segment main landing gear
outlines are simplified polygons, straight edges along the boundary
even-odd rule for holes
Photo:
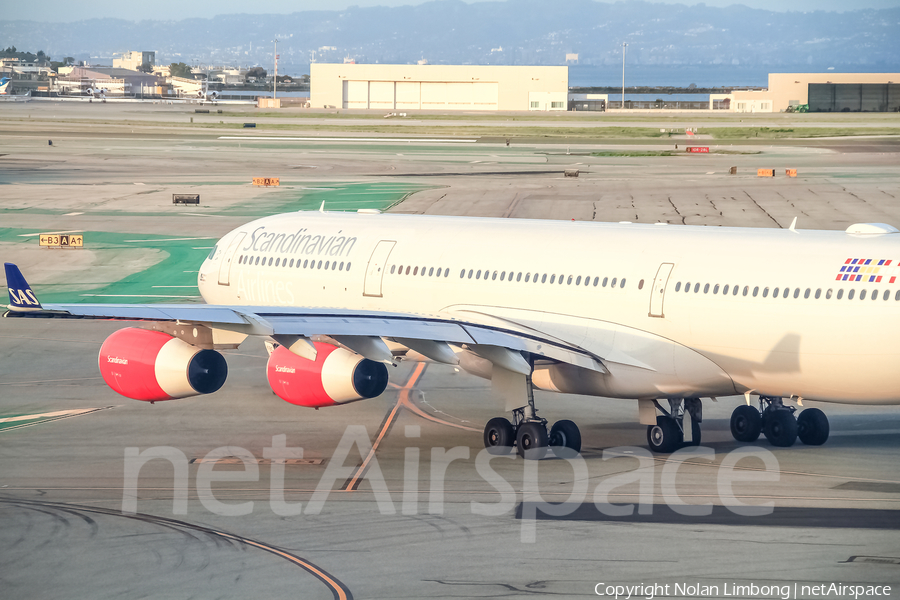
[[[658,402],[653,401],[657,408],[662,414],[657,416],[657,425],[649,425],[647,431],[648,445],[652,451],[660,453],[671,453],[685,445],[699,446],[701,440],[702,404],[699,398],[688,398],[683,400],[679,399],[669,399],[669,410],[664,409]],[[691,438],[685,443],[685,414],[689,415]]]
[[[781,397],[759,396],[759,409],[746,405],[738,406],[733,412],[731,418],[731,429],[733,437],[738,441],[747,442],[756,441],[762,432],[773,446],[784,447],[792,446],[798,437],[805,445],[822,445],[827,441],[830,429],[827,417],[822,411],[816,408],[809,408],[802,411],[798,417],[794,417],[795,407],[784,405]]]
[[[497,455],[507,454],[514,445],[522,458],[537,460],[545,456],[548,447],[553,447],[558,456],[565,457],[570,453],[574,455],[581,451],[581,434],[576,424],[568,420],[558,421],[547,431],[548,420],[538,417],[534,402],[533,389],[530,377],[527,378],[527,404],[523,407],[513,410],[513,423],[502,417],[496,417],[489,420],[484,430],[484,444],[489,453]]]

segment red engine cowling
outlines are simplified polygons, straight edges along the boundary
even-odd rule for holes
[[[110,388],[128,398],[152,402],[212,393],[220,389],[227,376],[227,364],[221,354],[213,350],[199,348],[162,332],[127,327],[109,336],[102,345],[99,356],[99,366],[102,377]]]
[[[337,405],[378,396],[387,388],[388,372],[384,364],[366,359],[347,350],[328,344],[316,342],[317,356],[315,362],[296,355],[283,346],[278,346],[270,355],[267,366],[267,377],[272,390],[283,400],[296,405],[315,408]]]

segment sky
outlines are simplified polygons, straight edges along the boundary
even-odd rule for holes
[[[290,13],[307,10],[338,10],[353,6],[397,6],[421,4],[426,0],[267,0],[262,3],[253,3],[246,0],[156,0],[149,2],[124,2],[120,0],[42,0],[38,2],[11,2],[3,8],[3,20],[28,20],[54,22],[70,22],[93,18],[118,18],[130,20],[178,20],[186,18],[206,18],[221,14],[250,13]],[[900,6],[900,0],[792,0],[746,0],[739,2],[732,0],[705,0],[705,5],[718,7],[739,4],[760,9],[779,11],[808,11],[817,10],[840,11],[868,8],[894,8]],[[649,0],[669,3],[694,5],[700,2],[678,0]]]

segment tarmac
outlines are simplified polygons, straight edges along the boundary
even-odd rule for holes
[[[290,405],[274,396],[266,383],[264,344],[255,339],[226,354],[229,380],[217,394],[151,405],[122,398],[106,387],[97,370],[98,347],[121,323],[4,319],[0,327],[0,575],[5,597],[26,598],[376,598],[587,597],[609,592],[606,586],[670,585],[656,597],[776,597],[815,598],[814,585],[894,586],[884,597],[895,597],[900,583],[900,408],[817,404],[830,416],[831,438],[821,447],[736,443],[729,432],[729,414],[744,398],[704,401],[702,453],[645,456],[646,432],[631,401],[537,393],[537,407],[548,420],[571,419],[580,425],[584,441],[581,457],[528,462],[509,456],[485,460],[481,428],[502,411],[486,382],[446,366],[405,363],[391,370],[391,387],[379,398],[319,412]],[[344,141],[252,140],[248,137],[308,137],[321,131],[266,129],[227,132],[154,124],[156,109],[115,108],[94,124],[98,105],[0,105],[0,254],[19,265],[44,302],[196,301],[196,269],[218,237],[251,218],[283,211],[379,209],[408,213],[788,228],[842,229],[855,222],[900,223],[900,147],[892,137],[730,144],[703,139],[712,154],[662,156],[592,155],[660,149],[657,142],[490,141],[452,142],[348,139]],[[83,232],[84,249],[41,249],[35,233]],[[171,194],[201,194],[200,205],[173,205]],[[252,177],[279,177],[278,188],[254,188]],[[756,177],[758,168],[774,168],[776,177]],[[631,504],[634,512],[617,516],[615,508]],[[210,472],[215,456],[229,457]],[[691,594],[675,584],[701,586]]]

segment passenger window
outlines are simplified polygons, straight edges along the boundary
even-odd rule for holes
[[[608,278],[606,277],[604,277],[602,281],[602,287],[606,287],[608,282]]]
[[[525,276],[525,281],[526,283],[530,282],[530,273],[526,273]],[[535,277],[535,281],[537,280]]]
[[[419,267],[415,267],[413,270],[413,273],[412,273],[414,276],[418,274]]]
[[[610,287],[614,288],[616,287],[617,279],[618,278],[613,278],[611,282],[611,283]]]
[[[496,280],[497,278],[498,272],[494,270],[491,278],[492,280]]]
[[[349,271],[350,269],[351,264],[349,261],[346,266],[346,271]]]
[[[784,298],[788,298],[790,290],[790,288],[784,288],[783,295],[782,297]]]
[[[289,268],[292,268],[294,265],[294,259],[291,259],[289,264]]]
[[[582,276],[578,276],[575,283],[576,285],[580,285],[581,284]]]
[[[718,294],[719,288],[719,284],[715,284],[714,289],[713,287],[713,292],[714,294]]]
[[[424,266],[422,267],[421,268],[421,276],[426,276],[426,267]]]
[[[799,297],[800,290],[799,288],[795,288],[793,294],[793,298],[796,299]]]
[[[518,272],[517,276],[516,277],[516,281],[519,282],[522,280],[522,272]],[[528,276],[526,273],[526,282],[528,282]]]
[[[544,273],[541,277],[541,284],[546,283],[547,275],[545,274]]]
[[[324,266],[324,270],[328,270],[329,268],[329,261],[325,261]]]
[[[878,299],[878,292],[877,290],[873,290],[872,292],[872,296],[871,296],[873,301]]]
[[[589,286],[590,282],[590,276],[585,276],[584,280],[584,284],[585,286]]]
[[[626,279],[624,278],[620,281],[619,285],[620,289],[623,289],[625,287]]]
[[[638,288],[640,290],[642,290],[644,284],[644,280],[643,279],[639,281]]]
[[[339,266],[339,271],[343,271],[344,267],[344,262],[342,261]]]
[[[410,274],[411,266],[407,266],[405,272],[406,275],[408,275]]]
[[[480,279],[481,274],[481,270],[478,270],[476,273],[476,280]]]
[[[464,278],[465,274],[465,269],[462,269],[460,274],[460,278]]]
[[[593,282],[593,286],[596,287],[598,286],[599,278],[600,277],[595,276]]]
[[[553,284],[554,282],[556,277],[555,274],[552,274],[550,279],[550,283]]]
[[[745,297],[748,295],[749,290],[749,286],[744,286],[742,295]]]
[[[883,300],[887,301],[889,299],[890,295],[890,294],[889,290],[885,290],[883,296]]]
[[[837,293],[837,299],[840,300],[842,299],[843,295],[843,289],[839,289]],[[900,296],[900,291],[898,291],[898,296]]]
[[[677,282],[675,287],[675,291],[678,292],[680,292],[681,286],[681,282]]]
[[[808,299],[810,295],[811,291],[811,289],[809,288],[807,288],[804,293],[804,299]]]
[[[434,270],[434,269],[435,268],[431,267],[428,272],[428,276],[433,276]]]
[[[820,299],[822,291],[821,289],[817,289],[815,293],[815,299]]]
[[[755,297],[757,297],[759,290],[759,286],[755,286],[753,290],[752,296]]]
[[[727,295],[729,290],[729,286],[730,285],[726,284],[723,289],[722,293],[724,294],[722,295]]]
[[[331,271],[336,269],[338,264],[337,261],[332,261]]]
[[[565,276],[563,275],[565,274],[560,274],[559,277],[558,282],[561,286],[563,284]]]
[[[861,290],[860,295],[860,300],[865,300],[866,298],[867,293],[866,290]]]
[[[767,287],[765,287],[763,291],[762,297],[764,297],[764,298],[768,296],[769,288]]]
[[[273,258],[271,256],[268,261],[268,266],[272,266],[273,262]]]
[[[777,298],[779,295],[779,291],[780,291],[778,287],[775,287],[773,293],[773,298]]]
[[[567,285],[571,285],[573,280],[573,276],[571,275],[569,275],[567,281]],[[562,280],[562,275],[560,280],[561,282]]]
[[[700,285],[699,283],[695,283],[694,288],[694,293],[698,293],[699,291]]]
[[[320,261],[322,260],[318,261],[317,268],[321,269],[322,265],[322,261]]]
[[[275,266],[278,267],[280,264],[280,258],[277,258],[275,262]]]
[[[500,273],[500,281],[504,281],[505,279],[505,271],[504,271]]]
[[[828,289],[826,292],[826,300],[831,299],[833,290],[832,289]]]
[[[852,300],[854,297],[855,291],[856,290],[852,289],[848,291],[848,295],[847,296],[848,300]]]
[[[703,290],[704,294],[706,294],[708,293],[710,288],[710,284],[708,283],[707,282],[704,286]]]
[[[895,301],[900,301],[900,290],[898,290],[895,294]]]
[[[468,272],[468,279],[471,279],[473,276],[473,271],[471,268]]]

